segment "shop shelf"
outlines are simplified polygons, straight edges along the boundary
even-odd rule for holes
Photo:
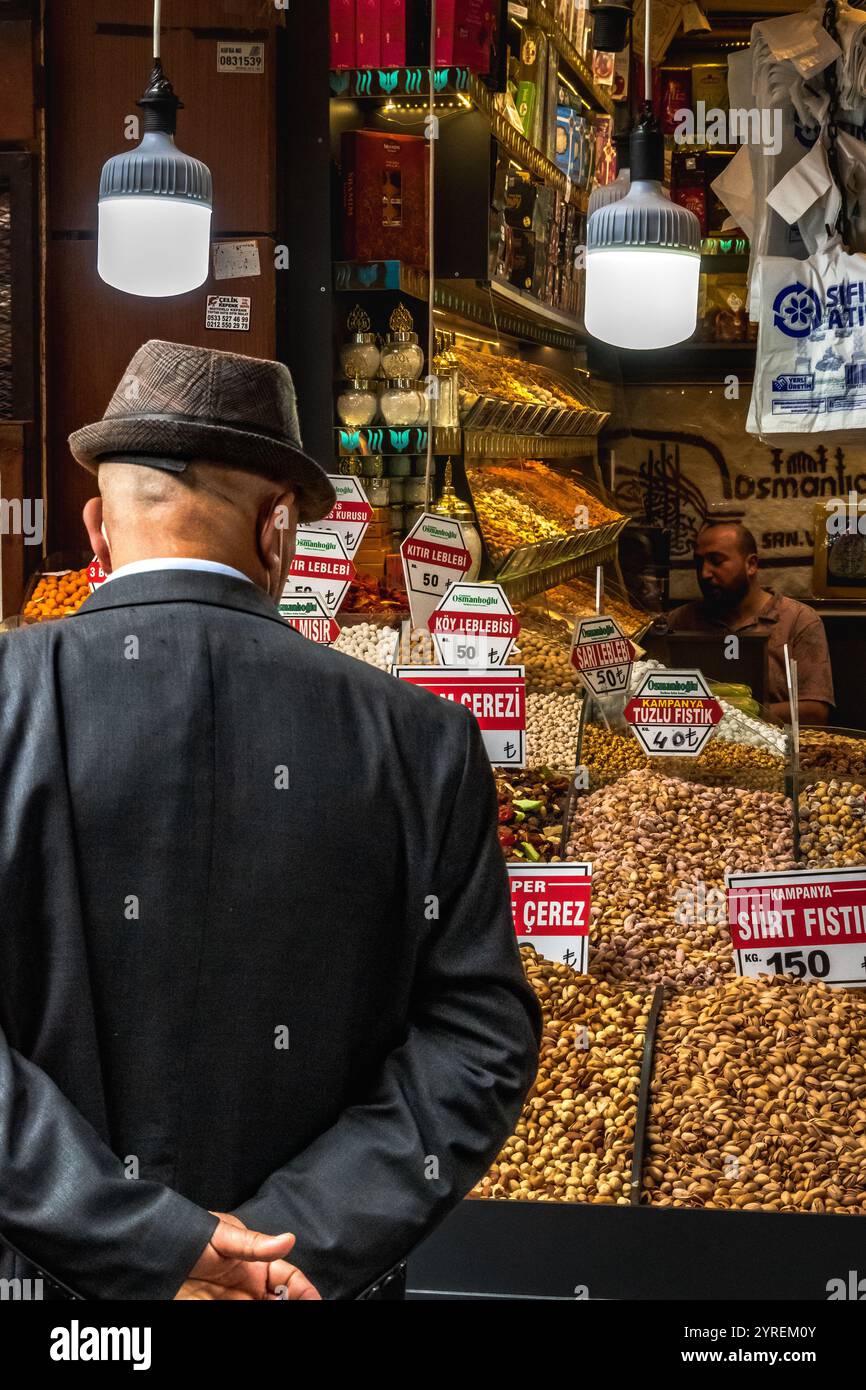
[[[338,455],[342,457],[364,456],[373,454],[392,455],[416,455],[425,454],[427,449],[427,427],[423,425],[402,428],[376,424],[356,429],[340,426],[336,427],[335,432]],[[461,431],[457,429],[443,429],[436,427],[434,431],[434,453],[447,454],[459,453],[461,448]]]
[[[554,16],[552,0],[526,0],[523,4],[509,6],[510,12],[523,11],[528,21],[544,30],[558,52],[565,66],[569,69],[582,96],[595,111],[613,114],[613,100],[595,84],[590,67],[574,46]]]
[[[407,265],[398,260],[381,260],[371,262],[349,261],[335,261],[333,269],[333,287],[338,292],[364,293],[376,290],[391,291],[427,302],[429,295],[429,276],[425,269]]]
[[[512,600],[523,600],[617,558],[617,538],[629,519],[623,518],[559,539],[518,547],[495,566],[495,573],[489,576],[499,582]]]
[[[437,279],[434,292],[434,306],[443,313],[491,328],[496,332],[572,351],[576,345],[587,342],[587,336],[580,320],[571,314],[543,303],[527,293],[500,281],[464,279]]]
[[[463,449],[465,458],[521,458],[534,459],[595,457],[595,436],[562,436],[525,435],[482,429],[464,429],[463,434]]]
[[[830,1280],[848,1281],[850,1271],[863,1269],[864,1218],[837,1214],[716,1211],[558,1203],[465,1200],[409,1259],[408,1286],[411,1297],[625,1300],[754,1301],[780,1300],[827,1301]]]

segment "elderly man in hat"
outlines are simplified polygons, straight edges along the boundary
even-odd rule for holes
[[[83,1297],[266,1297],[367,1297],[483,1174],[516,1119],[538,1062],[539,1014],[514,941],[507,879],[497,839],[495,791],[477,725],[465,710],[301,637],[277,613],[298,523],[323,519],[335,501],[330,479],[302,449],[291,377],[281,364],[152,340],[135,355],[103,418],[70,438],[74,457],[97,476],[100,495],[85,507],[86,529],[109,578],[74,617],[9,636],[0,647],[0,1236],[13,1249],[0,1274],[38,1268]]]

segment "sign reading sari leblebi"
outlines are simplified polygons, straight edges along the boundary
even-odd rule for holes
[[[635,651],[634,646],[615,620],[606,616],[578,619],[574,629],[571,660],[585,688],[592,694],[599,696],[623,692],[628,688]]]

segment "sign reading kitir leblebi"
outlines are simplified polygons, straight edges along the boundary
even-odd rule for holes
[[[728,915],[737,970],[742,976],[789,975],[797,979],[818,980],[833,986],[862,987],[866,982],[866,867],[816,870],[726,874]]]
[[[634,695],[627,703],[622,713],[647,755],[696,757],[700,753],[724,715],[721,705],[712,695],[700,671],[661,670],[648,673],[641,681]]]
[[[400,546],[406,588],[409,600],[412,623],[414,627],[425,627],[434,609],[453,583],[463,578],[471,566],[471,558],[460,523],[452,518],[439,516],[433,513],[423,513]]]
[[[317,530],[311,527],[298,527],[296,539],[296,549],[282,597],[288,599],[300,596],[314,595],[318,596],[327,615],[333,617],[339,608],[352,580],[355,576],[355,567],[347,555],[340,537],[335,533]]]

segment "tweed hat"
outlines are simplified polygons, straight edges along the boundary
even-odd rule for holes
[[[321,520],[332,508],[337,497],[324,469],[303,450],[294,387],[289,370],[280,363],[202,347],[150,339],[135,353],[111,399],[102,420],[82,427],[68,437],[73,458],[94,474],[100,462],[114,461],[140,464],[180,474],[192,460],[232,465],[298,489],[301,522]]]

